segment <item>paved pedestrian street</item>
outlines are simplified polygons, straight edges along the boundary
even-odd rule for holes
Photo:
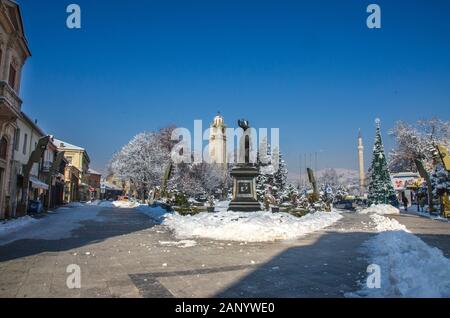
[[[330,227],[295,240],[259,243],[234,242],[192,238],[184,245],[164,225],[135,209],[106,208],[95,206],[81,207],[59,209],[40,218],[36,222],[0,238],[0,297],[344,297],[345,293],[359,290],[358,281],[365,278],[367,262],[362,245],[366,240],[375,234],[368,216],[343,212],[343,218]],[[410,215],[401,215],[394,217],[432,246],[438,246],[448,258],[450,250],[450,224]],[[81,270],[81,288],[68,289],[66,281],[69,275],[66,268],[71,264],[77,264]]]

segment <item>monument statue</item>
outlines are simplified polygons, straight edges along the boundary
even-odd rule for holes
[[[241,211],[246,212],[259,211],[261,210],[261,206],[257,199],[256,190],[256,178],[259,174],[258,170],[254,165],[250,163],[250,136],[245,132],[250,128],[248,120],[243,119],[238,121],[238,126],[242,128],[244,132],[243,136],[240,138],[244,138],[245,157],[244,163],[239,163],[234,166],[230,174],[233,179],[233,198],[229,205],[228,211]],[[242,146],[242,142],[238,142],[240,148]]]

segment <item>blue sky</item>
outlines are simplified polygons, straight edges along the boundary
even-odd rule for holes
[[[238,118],[246,117],[254,127],[279,127],[282,150],[291,170],[298,171],[298,157],[300,153],[319,152],[319,168],[332,167],[357,168],[356,139],[358,128],[362,128],[366,149],[366,161],[369,165],[374,134],[374,118],[381,117],[386,147],[392,147],[392,142],[385,132],[398,120],[413,121],[434,116],[449,119],[450,91],[450,2],[446,0],[422,1],[282,1],[249,1],[243,0],[185,1],[21,0],[22,14],[32,55],[24,69],[21,95],[24,101],[23,110],[31,117],[37,119],[44,130],[66,141],[87,148],[94,168],[101,170],[112,154],[136,134],[144,130],[153,130],[171,123],[192,129],[194,119],[203,119],[208,124],[219,109],[231,126]],[[66,6],[74,1],[82,8],[82,30],[66,29]],[[371,30],[366,27],[366,6],[374,2],[382,7],[382,29]]]

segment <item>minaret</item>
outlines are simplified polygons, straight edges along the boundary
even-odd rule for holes
[[[359,178],[360,192],[362,195],[365,191],[365,178],[364,159],[364,154],[363,150],[364,150],[361,132],[361,130],[359,130],[358,137],[358,149],[359,169]]]
[[[215,117],[210,127],[209,149],[209,153],[212,163],[227,165],[227,155],[226,142],[227,144],[226,135],[226,126],[224,122],[224,119],[219,112]]]

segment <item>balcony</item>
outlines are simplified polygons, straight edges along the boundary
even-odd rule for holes
[[[53,163],[50,161],[44,161],[42,167],[42,172],[49,172],[51,168]]]
[[[20,116],[20,111],[22,103],[22,100],[18,97],[16,93],[9,85],[6,81],[0,81],[0,113],[6,117],[14,118]]]

